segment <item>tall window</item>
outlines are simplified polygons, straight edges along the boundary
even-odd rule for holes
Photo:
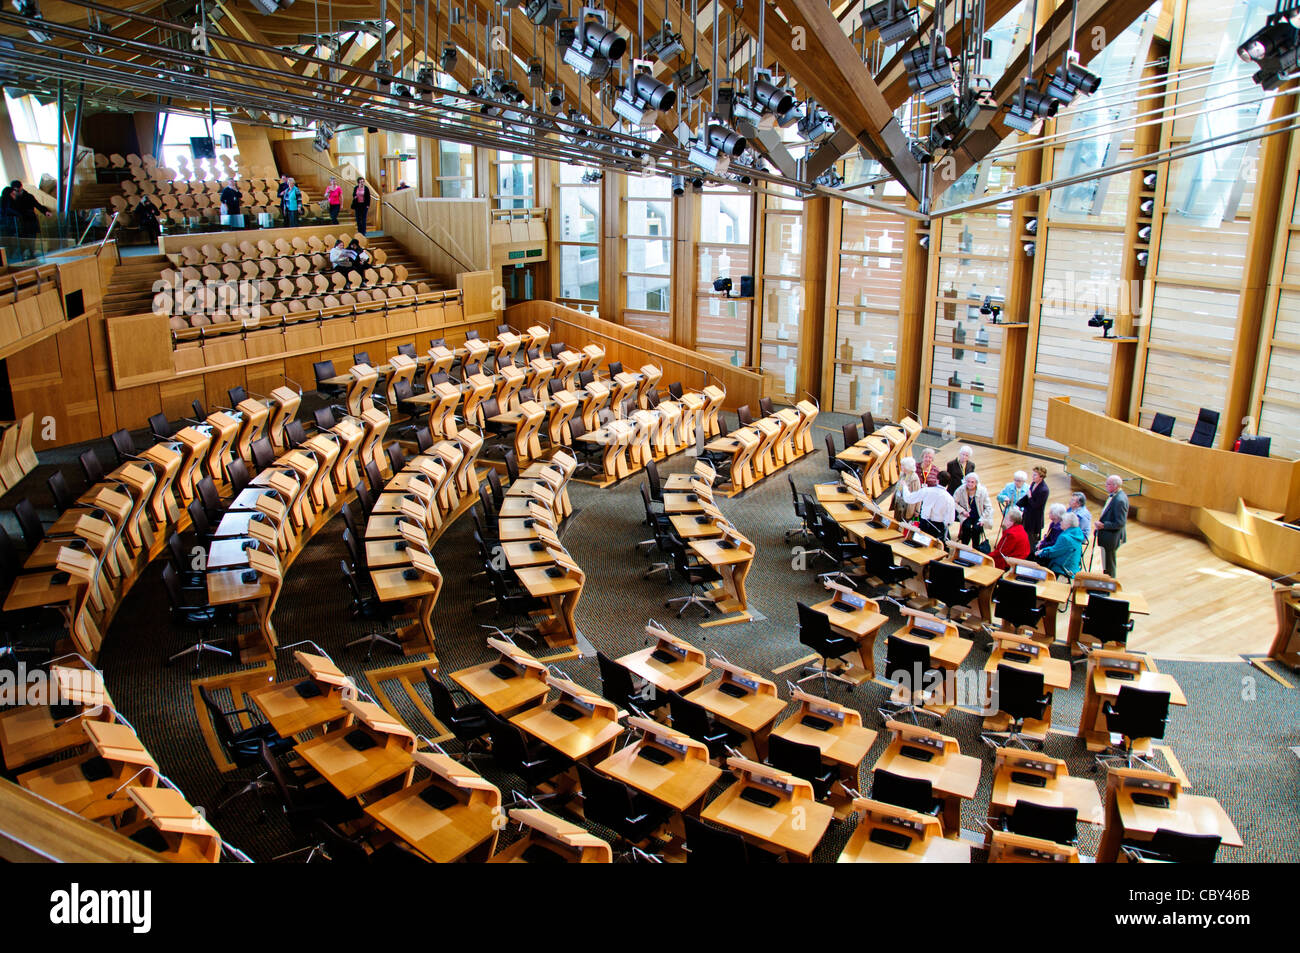
[[[419,171],[417,137],[412,134],[389,132],[387,136],[387,157],[403,157],[390,165],[395,180],[387,183],[387,187],[390,191],[395,190],[403,183],[409,188],[419,188]]]
[[[472,198],[474,194],[474,149],[471,145],[442,141],[437,142],[438,155],[437,196],[444,198]]]
[[[801,323],[807,303],[802,300],[803,204],[799,199],[769,194],[762,216],[764,243],[759,365],[763,374],[771,379],[768,388],[787,399],[796,397]]]
[[[364,129],[359,128],[338,131],[334,140],[335,152],[339,165],[350,164],[356,171],[359,176],[366,176],[366,134]]]
[[[495,152],[491,161],[492,173],[493,200],[496,208],[529,208],[535,206],[535,160],[531,156],[509,152]]]
[[[202,117],[169,113],[166,120],[160,164],[173,169],[177,168],[177,159],[182,155],[188,162],[194,158],[192,139],[213,136],[217,156],[228,155],[233,158],[239,151],[233,147],[233,130],[228,122],[220,120],[210,126]],[[230,141],[231,147],[221,147],[223,141]],[[222,137],[231,137],[226,140]]]
[[[895,418],[895,375],[899,329],[899,309],[901,301],[904,227],[902,219],[889,213],[845,202],[843,206],[839,258],[839,288],[835,326],[833,411],[859,414],[865,411],[887,418]]]
[[[670,331],[672,272],[672,210],[671,183],[667,178],[654,176],[630,177],[626,179],[624,234],[627,260],[624,323],[633,328],[668,339]]]
[[[5,95],[14,133],[25,168],[5,169],[4,179],[6,186],[12,179],[21,179],[31,185],[38,183],[44,173],[58,178],[57,146],[59,139],[59,122],[57,106],[53,101],[42,104],[33,96],[15,97],[6,90]]]
[[[587,308],[597,301],[599,296],[600,214],[600,185],[581,183],[583,169],[567,163],[560,163],[558,220],[551,223],[557,234],[559,257],[560,289],[557,302]]]
[[[696,349],[742,367],[750,364],[750,335],[753,306],[752,298],[740,298],[742,275],[753,275],[752,217],[753,198],[750,192],[726,188],[708,188],[699,201],[699,221],[697,249],[696,319]],[[729,277],[733,283],[729,298],[714,290],[714,280]]]

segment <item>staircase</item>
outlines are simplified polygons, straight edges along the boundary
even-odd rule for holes
[[[84,183],[76,187],[73,197],[72,209],[79,210],[110,209],[110,200],[115,196],[123,195],[120,183]]]

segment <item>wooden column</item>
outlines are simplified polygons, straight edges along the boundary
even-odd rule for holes
[[[904,231],[902,264],[903,288],[899,314],[899,328],[895,376],[895,417],[900,419],[909,411],[922,412],[922,367],[928,368],[930,362],[924,358],[927,316],[932,313],[934,296],[937,288],[937,268],[931,271],[931,255],[920,243],[920,239],[927,231],[925,223],[909,218]],[[937,228],[931,231],[932,248],[937,248]],[[917,210],[918,204],[910,198],[907,203],[908,209]]]
[[[626,243],[621,239],[625,228],[625,204],[622,200],[626,181],[624,176],[611,173],[601,179],[602,213],[600,227],[601,243],[599,259],[599,313],[601,318],[619,324],[623,323],[622,313],[626,295],[626,280],[623,276],[626,266]]]
[[[806,201],[803,208],[802,291],[803,312],[800,317],[799,358],[795,399],[804,391],[818,393],[823,376],[823,341],[834,342],[834,310],[830,310],[828,295],[832,272],[838,269],[838,254],[832,252],[829,237],[832,217],[837,221],[834,227],[837,251],[839,230],[839,201],[817,196]],[[766,234],[759,236],[756,258],[761,262],[765,250]],[[755,324],[761,320],[761,311],[755,310]],[[819,397],[823,406],[830,408],[827,399]],[[755,354],[755,360],[761,360],[761,354]]]

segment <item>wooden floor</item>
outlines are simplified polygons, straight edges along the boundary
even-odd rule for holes
[[[1126,543],[1118,551],[1118,576],[1124,587],[1141,592],[1151,606],[1151,616],[1137,616],[1130,646],[1155,655],[1206,659],[1266,653],[1277,624],[1268,578],[1218,558],[1200,538],[1148,526],[1129,520]],[[1006,451],[973,447],[977,473],[994,496],[1019,468],[1029,472],[1033,464],[1047,465],[1050,502],[1068,503],[1071,482],[1061,464]],[[940,467],[955,457],[961,442],[956,440],[935,453]],[[1102,504],[1090,498],[1088,507],[1095,520]],[[1097,551],[1093,560],[1093,569],[1102,571],[1102,553]]]

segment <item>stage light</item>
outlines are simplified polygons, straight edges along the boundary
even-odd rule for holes
[[[1144,250],[1137,253],[1136,258],[1138,266],[1144,268],[1147,266],[1149,259],[1149,252]]]
[[[834,133],[835,129],[835,123],[831,116],[814,101],[809,99],[804,108],[804,115],[798,122],[796,128],[799,135],[808,142],[817,142]]]
[[[1031,217],[1026,220],[1025,225],[1025,229],[1028,234],[1036,234],[1038,226],[1038,219],[1035,217]]]
[[[755,69],[749,91],[752,102],[765,112],[779,115],[788,112],[795,103],[795,97],[788,88],[780,87],[774,82],[770,71]]]
[[[665,20],[660,30],[645,42],[645,53],[662,62],[666,62],[675,58],[685,52],[680,34],[672,32],[672,24]]]
[[[919,93],[928,107],[936,107],[958,96],[949,51],[945,46],[926,44],[904,54],[904,66],[908,76],[909,88],[915,93]]]
[[[1103,310],[1098,308],[1088,322],[1088,327],[1099,327],[1103,329],[1103,337],[1108,339],[1114,323],[1114,319],[1106,316]]]
[[[1042,93],[1032,84],[1025,80],[1013,103],[1009,107],[1005,122],[1009,127],[1023,133],[1031,133],[1041,124],[1041,120],[1055,115],[1061,102]]]
[[[864,7],[862,18],[864,25],[877,31],[882,42],[887,46],[896,44],[917,34],[916,12],[908,7],[905,0],[881,0]]]
[[[440,59],[440,65],[442,72],[449,73],[453,71],[457,63],[458,57],[458,49],[454,43],[449,42],[445,42],[442,47]]]
[[[692,163],[712,174],[722,174],[726,172],[732,159],[741,155],[748,146],[747,140],[729,128],[715,117],[711,117],[706,123],[703,131],[691,144],[688,156]]]
[[[701,68],[697,60],[694,59],[675,74],[675,80],[684,96],[691,99],[697,99],[710,84],[710,70]]]
[[[376,80],[377,90],[382,94],[387,95],[391,93],[392,80],[391,71],[389,64],[383,60],[376,64],[375,71],[378,75]]]
[[[551,87],[548,97],[548,101],[551,107],[556,108],[560,107],[563,103],[565,99],[565,92],[562,86],[557,84]]]
[[[1031,258],[1035,255],[1036,246],[1036,242],[1023,242],[1022,248],[1026,256]]]
[[[536,26],[545,28],[553,26],[563,14],[563,6],[560,0],[531,0],[525,7],[525,12],[528,17]]]
[[[1145,170],[1142,175],[1142,184],[1144,189],[1154,190],[1157,184],[1158,176],[1156,170]]]
[[[685,190],[683,177],[680,175],[673,175],[671,178],[671,182],[672,194],[675,196],[680,196],[684,194]]]
[[[676,101],[676,93],[671,87],[655,79],[648,69],[638,70],[616,99],[613,108],[615,113],[633,125],[637,126],[653,124],[659,113],[674,108]]]
[[[1300,31],[1297,31],[1292,12],[1279,12],[1270,16],[1263,27],[1238,48],[1238,55],[1245,62],[1257,64],[1259,68],[1251,79],[1266,90],[1276,89],[1283,82],[1293,77],[1300,63]]]
[[[1000,315],[1002,311],[1002,305],[997,303],[993,302],[991,296],[986,295],[979,310],[980,314],[989,318],[991,324],[997,324]]]

